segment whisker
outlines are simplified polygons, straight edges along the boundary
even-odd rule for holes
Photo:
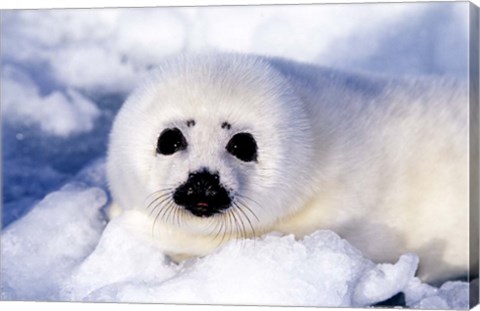
[[[243,199],[249,200],[250,201],[254,203],[258,206],[261,207],[261,204],[257,201],[246,195],[239,193],[235,193],[235,195]]]
[[[229,213],[229,218],[230,222],[229,223],[231,227],[232,228],[229,228],[232,235],[232,238],[233,236],[236,240],[238,237],[238,230],[234,230],[236,229],[238,225],[238,223],[235,216],[235,211],[232,209],[230,209],[228,215]],[[241,229],[242,228],[237,228],[239,229]]]
[[[144,203],[148,201],[150,197],[155,196],[159,194],[162,196],[170,194],[174,187],[167,187],[155,191],[147,195],[144,200]]]
[[[222,217],[222,221],[220,221],[216,222],[216,224],[214,230],[217,231],[215,235],[214,240],[217,240],[219,238],[220,234],[222,231],[223,224],[224,222]],[[219,245],[222,243],[220,242],[218,245]],[[218,227],[218,231],[216,230]],[[213,223],[212,221],[211,223]]]
[[[160,206],[160,208],[159,208],[157,213],[154,218],[152,224],[152,236],[155,236],[155,227],[157,219],[158,218],[161,211],[165,208],[164,206]],[[153,209],[156,210],[159,205],[158,205]],[[149,214],[151,215],[149,216],[152,216],[153,212]]]
[[[238,198],[237,200],[238,204],[240,204],[258,221],[256,222],[260,222],[260,221],[257,215],[250,209],[246,203],[247,202],[243,202],[241,198]]]
[[[166,212],[165,213],[165,219],[164,217],[165,222],[170,223],[174,222],[173,221],[173,216],[174,212],[178,209],[175,209],[173,203],[172,205],[172,201],[168,206],[168,208]]]
[[[161,197],[154,200],[147,206],[146,210],[149,211],[149,215],[151,216],[159,206],[160,206],[165,202],[170,200],[171,198],[167,195],[162,197]],[[153,206],[153,207],[150,211],[151,206]],[[154,204],[156,205],[153,205]]]
[[[164,219],[164,216],[167,211],[174,205],[173,201],[171,201],[166,205],[160,206],[159,210],[155,217],[154,218],[153,224],[153,228],[155,227],[156,223],[160,216],[160,219]],[[158,206],[155,208],[156,210],[159,205],[156,205]],[[161,217],[160,215],[163,213],[163,214]]]
[[[251,234],[252,232],[253,236],[257,236],[256,235],[253,224],[252,223],[250,219],[242,208],[243,207],[244,207],[249,210],[249,208],[244,205],[240,202],[237,203],[239,204],[235,203],[234,202],[235,207],[240,211],[245,218],[249,225],[251,230]],[[242,206],[239,205],[241,204]]]
[[[160,215],[160,219],[162,219],[166,222],[168,222],[167,219],[167,214],[169,214],[169,212],[174,206],[174,205],[173,201],[170,201],[166,207],[159,213]]]
[[[244,247],[246,245],[246,241],[249,237],[245,223],[244,218],[243,219],[242,215],[238,214],[238,216],[242,229],[242,239],[238,240],[236,240],[240,243],[240,247]],[[238,210],[240,212],[248,219],[241,209],[240,207]],[[252,229],[253,231],[253,228]]]
[[[174,210],[174,214],[175,224],[178,226],[182,225],[180,223],[181,218],[182,220],[181,215],[181,210],[179,208],[175,208]]]
[[[220,243],[221,246],[224,242],[227,234],[227,231],[231,231],[230,230],[229,226],[231,226],[231,220],[230,213],[227,213],[228,224],[226,221],[222,221],[222,226],[223,232],[222,237]]]
[[[236,196],[240,202],[240,200],[247,200],[252,202],[256,204],[259,209],[263,209],[262,208],[261,204],[247,196],[237,193],[236,192]],[[252,214],[257,220],[258,221],[259,221],[258,217],[252,212],[250,208],[249,209],[245,201],[243,204]]]
[[[243,215],[242,211],[240,208],[237,213],[238,213],[239,222],[240,222],[242,229],[243,235],[242,233],[243,237],[244,240],[248,238],[250,233],[245,223],[244,217],[242,217]]]

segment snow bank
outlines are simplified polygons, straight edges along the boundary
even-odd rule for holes
[[[203,258],[192,259],[178,264],[172,262],[159,250],[130,231],[129,225],[133,218],[140,216],[139,212],[131,211],[110,222],[106,227],[102,208],[108,200],[103,189],[87,185],[97,182],[103,165],[97,164],[80,174],[78,179],[89,181],[83,184],[69,184],[45,197],[31,212],[4,230],[1,239],[2,300],[47,300],[125,302],[145,302],[300,306],[348,306],[359,307],[370,306],[403,292],[408,306],[419,308],[466,308],[468,304],[468,282],[448,282],[438,289],[422,283],[414,276],[419,260],[414,254],[405,254],[394,264],[374,264],[346,241],[330,231],[318,231],[300,240],[295,240],[292,235],[283,236],[273,233],[254,240],[232,241],[218,251]]]

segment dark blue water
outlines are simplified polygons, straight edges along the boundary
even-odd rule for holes
[[[78,172],[92,161],[105,156],[107,147],[108,136],[114,116],[123,102],[126,96],[117,94],[105,96],[94,96],[90,99],[96,103],[101,110],[101,115],[96,121],[93,130],[87,133],[78,134],[63,138],[47,135],[34,126],[30,127],[9,121],[5,116],[2,120],[2,227],[5,227],[25,214],[40,200],[47,194],[59,188],[74,177]]]

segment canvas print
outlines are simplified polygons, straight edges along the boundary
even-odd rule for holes
[[[337,4],[26,10],[1,11],[2,221],[1,242],[1,299],[27,301],[85,301],[147,303],[341,307],[394,307],[428,309],[468,309],[478,302],[478,177],[478,8],[468,2]]]

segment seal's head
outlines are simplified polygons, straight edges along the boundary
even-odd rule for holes
[[[287,79],[260,57],[230,54],[213,55],[183,56],[170,61],[161,67],[150,81],[139,88],[126,102],[114,122],[109,149],[107,166],[109,182],[114,200],[125,209],[143,209],[153,217],[157,225],[167,224],[195,234],[234,234],[245,235],[266,230],[277,221],[295,211],[309,186],[309,173],[312,154],[312,134],[304,106]]]

